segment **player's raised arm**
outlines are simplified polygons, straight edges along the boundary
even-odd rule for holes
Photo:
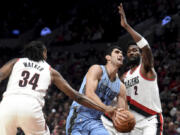
[[[57,87],[58,88],[62,91],[68,96],[72,99],[83,105],[87,107],[92,108],[105,113],[112,113],[114,110],[114,108],[109,107],[100,105],[95,102],[91,99],[87,98],[86,96],[81,94],[72,88],[68,83],[61,75],[60,73],[53,69],[51,69],[52,79],[53,85],[54,83]]]
[[[133,29],[127,22],[125,13],[123,7],[122,2],[118,7],[120,16],[121,18],[121,25],[124,29],[128,30],[127,31],[132,37],[136,43],[138,47],[142,50],[142,64],[144,68],[143,68],[145,72],[146,73],[150,71],[152,71],[152,69],[154,65],[152,53],[149,45],[146,39]]]
[[[17,61],[17,59],[13,59],[9,61],[4,65],[0,68],[0,82],[8,77],[10,74],[14,65]]]

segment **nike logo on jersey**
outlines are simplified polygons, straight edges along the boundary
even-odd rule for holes
[[[152,119],[148,119],[148,121],[150,121],[155,118],[150,118]]]

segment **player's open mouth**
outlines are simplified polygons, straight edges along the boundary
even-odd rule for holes
[[[122,58],[117,58],[118,61],[122,61]]]

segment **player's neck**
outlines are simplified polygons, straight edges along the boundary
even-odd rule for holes
[[[114,66],[110,64],[106,64],[108,65],[105,65],[106,70],[110,80],[113,81],[115,81],[118,69],[119,68],[117,68]]]
[[[135,65],[130,68],[130,73],[132,73],[136,70],[139,65]]]

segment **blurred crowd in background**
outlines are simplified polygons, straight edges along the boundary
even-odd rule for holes
[[[40,33],[43,28],[47,27],[52,31],[58,28],[60,29],[58,35],[48,47],[48,63],[54,68],[59,71],[72,87],[78,90],[82,80],[89,67],[93,64],[100,64],[104,61],[103,50],[98,50],[94,48],[86,49],[85,51],[77,52],[58,50],[54,51],[53,46],[63,45],[65,46],[77,43],[87,43],[110,42],[117,41],[119,37],[126,33],[121,27],[119,23],[119,16],[117,10],[118,1],[103,0],[95,1],[86,1],[86,2],[79,0],[75,2],[68,3],[68,0],[59,4],[44,2],[45,6],[43,8],[39,8],[41,3],[31,0],[25,0],[24,3],[18,3],[18,8],[12,4],[10,9],[5,9],[9,11],[0,18],[0,39],[9,38],[17,38],[22,34],[31,30],[35,30],[33,39],[37,39],[41,36]],[[160,91],[164,120],[164,135],[180,135],[180,56],[180,39],[177,22],[173,20],[163,26],[155,29],[152,34],[153,40],[150,45],[152,49],[155,61],[155,69],[158,75],[158,83]],[[153,17],[158,24],[166,15],[170,16],[176,14],[180,14],[180,0],[133,0],[131,3],[130,0],[126,0],[124,7],[130,25],[134,26],[148,19]],[[66,120],[72,100],[67,97],[54,86],[51,86],[48,91],[46,98],[46,104],[43,110],[45,114],[46,120],[51,132],[51,135],[65,135],[65,126]],[[20,56],[20,47],[11,49],[2,47],[0,50],[0,66],[12,58]],[[7,80],[1,82],[0,91],[0,101],[4,90],[5,92]],[[13,30],[19,30],[15,35]],[[19,130],[18,135],[24,134]]]
[[[10,1],[6,3],[1,3],[0,7],[6,6],[9,8],[4,8],[0,19],[0,29],[1,27],[0,38],[19,37],[17,36],[33,29],[36,31],[34,36],[37,38],[43,28],[47,27],[51,30],[53,30],[60,26],[59,36],[57,37],[57,41],[65,44],[69,44],[79,42],[107,41],[113,40],[117,40],[118,36],[124,33],[119,24],[119,16],[117,6],[122,0],[89,0],[85,1],[81,0],[74,1],[70,0],[56,2],[28,0],[20,1]],[[151,17],[155,18],[157,22],[163,19],[165,16],[174,14],[178,12],[180,13],[180,0],[132,0],[126,0],[123,4],[125,10],[128,17],[129,23],[133,26]]]

